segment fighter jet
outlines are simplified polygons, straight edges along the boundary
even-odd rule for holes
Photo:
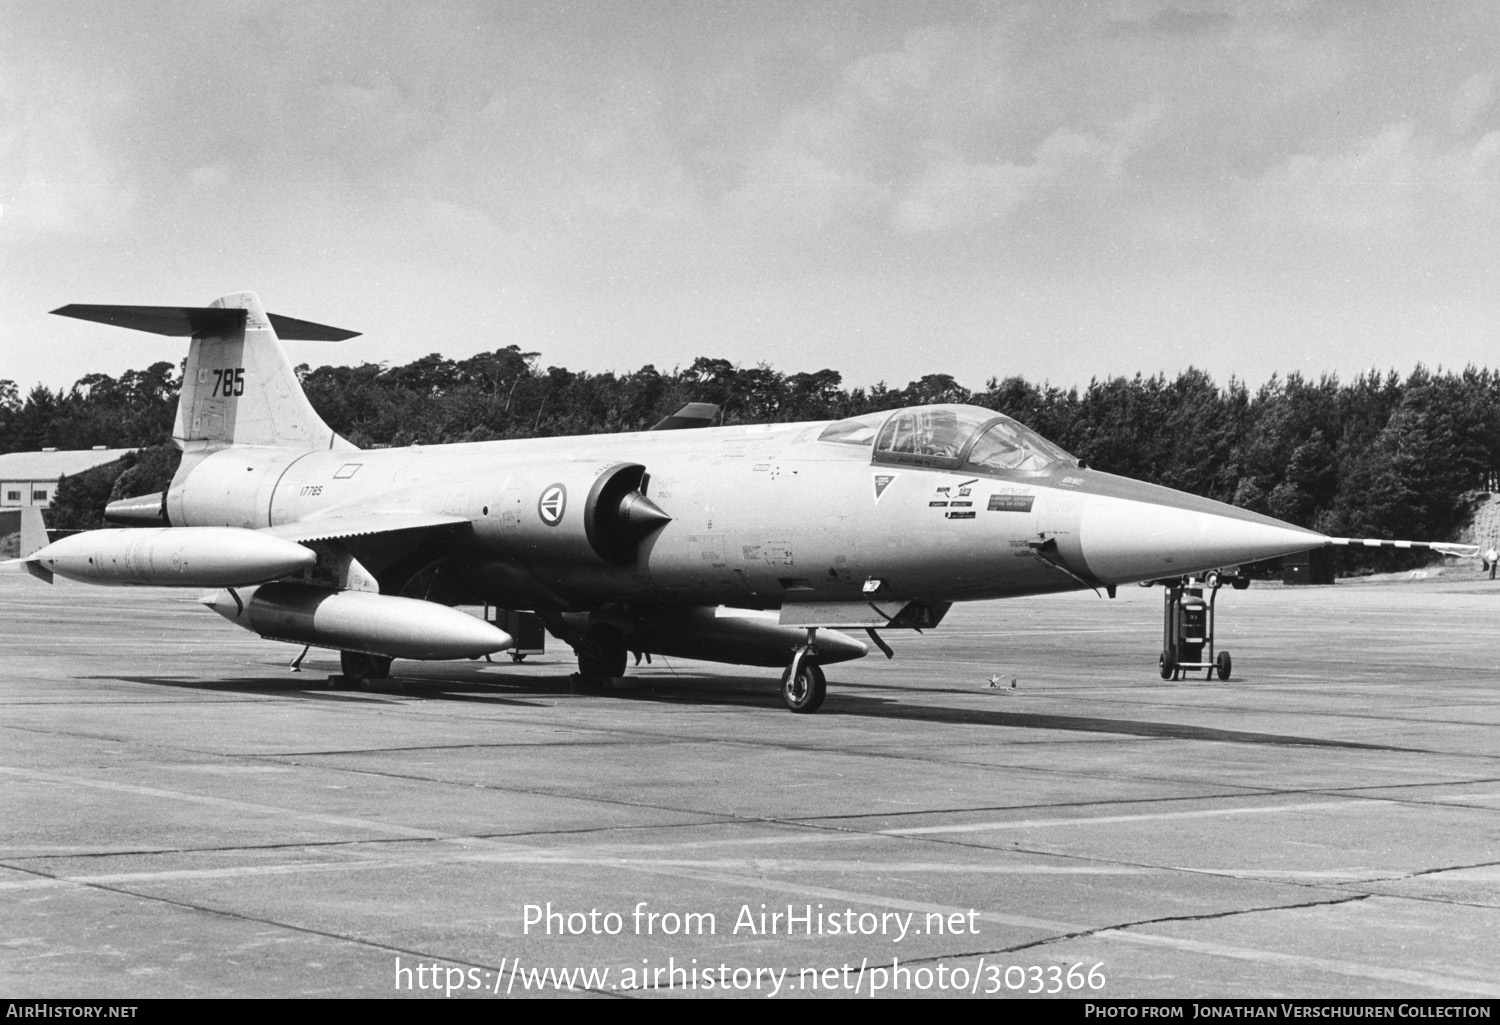
[[[889,657],[884,631],[936,628],[954,603],[1090,588],[1113,595],[1118,585],[1186,576],[1335,544],[1352,543],[1214,501],[1097,471],[1003,413],[962,404],[925,405],[828,422],[710,427],[711,410],[689,405],[648,432],[360,450],[329,428],[306,399],[279,339],[344,340],[356,333],[267,313],[253,292],[224,296],[207,307],[65,306],[54,313],[191,340],[173,435],[184,456],[167,492],[110,504],[108,518],[129,526],[68,536],[18,560],[34,575],[99,583],[216,588],[203,602],[235,624],[266,638],[340,651],[345,683],[387,676],[393,659],[468,659],[513,648],[518,624],[532,617],[576,651],[581,690],[624,675],[631,652],[782,668],[781,699],[792,712],[813,713],[826,698],[824,666],[864,656],[868,645],[845,631],[860,630]],[[1468,553],[1461,545],[1358,541]],[[455,606],[497,609],[493,623]]]

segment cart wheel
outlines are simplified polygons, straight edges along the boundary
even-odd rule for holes
[[[1203,577],[1203,582],[1204,586],[1212,590],[1218,590],[1222,584],[1222,577],[1219,570],[1211,570]]]
[[[1159,657],[1159,666],[1161,678],[1165,680],[1171,680],[1176,672],[1177,664],[1174,650],[1170,647],[1163,650]]]
[[[1228,681],[1230,677],[1232,669],[1232,660],[1229,652],[1223,651],[1217,655],[1215,666],[1218,677],[1220,681]]]

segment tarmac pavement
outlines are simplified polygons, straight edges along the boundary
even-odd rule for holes
[[[1039,988],[1064,997],[1500,997],[1500,630],[1500,583],[1451,574],[1424,579],[1220,592],[1218,640],[1235,658],[1230,682],[1159,679],[1161,591],[1125,587],[1112,602],[1087,593],[956,607],[937,631],[885,634],[897,654],[833,666],[824,710],[804,717],[781,708],[775,672],[657,658],[605,694],[571,694],[572,655],[559,643],[523,662],[396,663],[394,679],[365,692],[329,689],[337,655],[314,650],[296,675],[286,668],[299,649],[239,632],[177,590],[97,588],[0,576],[0,992],[4,997],[359,996],[689,995],[723,996],[1020,995]]]

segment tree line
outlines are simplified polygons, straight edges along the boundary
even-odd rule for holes
[[[313,405],[333,429],[363,448],[643,430],[689,401],[716,402],[723,425],[833,419],[924,403],[967,402],[1005,412],[1097,468],[1214,498],[1334,535],[1451,540],[1468,524],[1478,493],[1495,488],[1500,459],[1500,372],[1470,367],[1459,372],[1418,368],[1406,376],[1370,371],[1346,383],[1331,375],[1275,377],[1254,390],[1235,378],[1221,386],[1202,370],[1093,380],[1083,389],[1034,384],[1020,377],[988,380],[983,389],[970,391],[947,374],[929,374],[902,387],[846,388],[836,370],[791,373],[701,356],[686,368],[597,374],[538,364],[538,354],[510,346],[460,361],[431,354],[404,365],[299,366],[296,371]],[[102,480],[64,482],[54,505],[53,526],[96,526],[105,501],[164,489],[177,462],[170,441],[181,368],[163,362],[115,378],[93,373],[56,392],[38,384],[23,399],[13,381],[0,381],[0,451],[134,447],[142,453]],[[1410,566],[1419,554],[1360,552],[1344,560],[1345,570]]]

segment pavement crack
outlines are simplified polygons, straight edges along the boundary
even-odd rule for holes
[[[1034,949],[1073,939],[1094,937],[1104,933],[1165,924],[1222,920],[1245,915],[1282,911],[1293,911],[1307,908],[1336,906],[1364,901],[1370,898],[1372,894],[1356,894],[1328,899],[1278,904],[1185,915],[1164,916],[1111,925],[1104,925],[1032,941],[1003,949],[996,953],[1013,953],[1021,950]]]

